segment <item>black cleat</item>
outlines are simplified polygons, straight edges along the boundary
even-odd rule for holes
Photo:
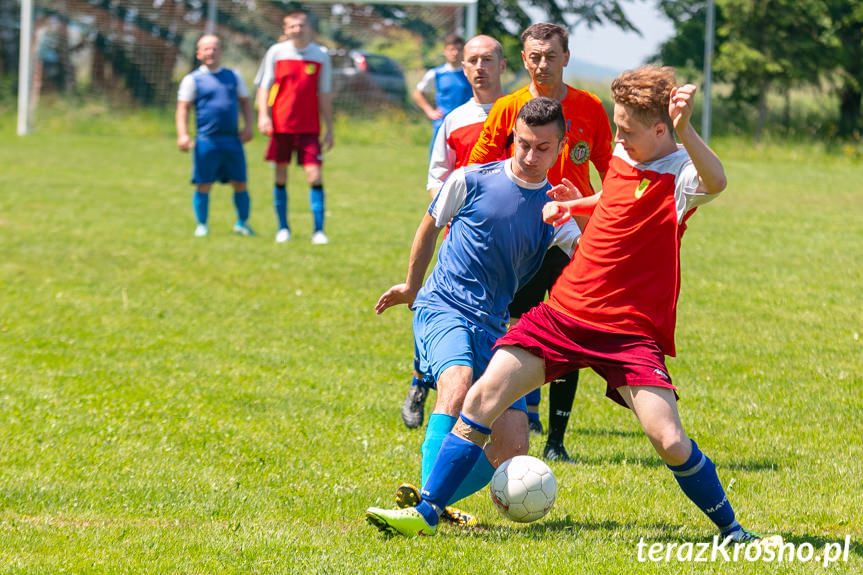
[[[408,392],[401,409],[401,414],[404,424],[409,428],[416,428],[422,425],[424,418],[424,407],[428,392],[428,388],[417,385],[411,385]]]
[[[552,461],[558,461],[566,463],[575,463],[575,461],[570,457],[562,443],[548,441],[546,444],[543,451],[543,458]]]

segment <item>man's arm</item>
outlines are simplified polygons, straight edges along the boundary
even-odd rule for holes
[[[440,229],[436,225],[435,220],[427,211],[418,228],[412,245],[406,282],[392,287],[382,295],[375,306],[376,313],[381,314],[387,309],[395,305],[402,304],[412,305],[423,282],[427,270],[433,256]]]
[[[189,112],[193,102],[178,100],[175,116],[175,122],[177,134],[177,146],[182,151],[188,151],[191,147],[191,140],[188,131],[188,124]]]
[[[257,88],[256,100],[258,111],[258,128],[261,133],[267,135],[271,135],[273,132],[273,127],[269,107],[269,97],[270,85],[262,84]]]
[[[330,150],[334,144],[333,119],[333,94],[330,92],[319,94],[319,102],[320,114],[324,122],[325,129],[322,146],[325,151]]]
[[[250,98],[246,97],[240,97],[238,100],[243,120],[243,127],[240,134],[240,138],[243,143],[251,141],[253,137],[252,122],[252,107]]]
[[[543,207],[543,220],[547,223],[556,226],[560,226],[567,222],[573,216],[590,216],[598,204],[602,191],[587,197],[564,202],[555,201],[549,202]]]
[[[442,112],[436,106],[429,103],[425,96],[424,92],[426,88],[431,82],[435,81],[435,70],[431,69],[426,72],[412,93],[412,98],[417,105],[431,121],[437,120],[443,117]]]
[[[699,176],[698,193],[715,194],[724,190],[727,184],[723,166],[719,158],[700,137],[690,122],[693,109],[693,99],[696,88],[692,83],[672,89],[669,105],[669,113],[673,121],[678,137],[688,153]]]

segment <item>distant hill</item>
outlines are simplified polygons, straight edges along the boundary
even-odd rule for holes
[[[622,70],[596,65],[584,61],[571,58],[569,63],[564,73],[565,79],[572,78],[570,77],[591,80],[613,80]]]

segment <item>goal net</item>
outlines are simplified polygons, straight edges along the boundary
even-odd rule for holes
[[[17,0],[32,4],[32,27],[21,47],[21,70],[29,69],[17,94],[28,101],[23,109],[19,101],[19,115],[25,112],[27,131],[39,128],[40,120],[54,109],[81,106],[128,110],[143,107],[173,107],[180,78],[198,65],[194,57],[196,41],[203,33],[215,33],[222,39],[222,65],[239,70],[251,91],[255,73],[268,47],[280,39],[283,15],[300,4],[263,0]],[[465,7],[476,4],[473,0],[409,0],[396,3],[371,4],[318,1],[303,4],[315,33],[315,41],[327,47],[332,55],[337,110],[369,115],[383,108],[406,106],[407,98],[425,68],[442,63],[442,39],[448,34],[470,31],[470,14]]]

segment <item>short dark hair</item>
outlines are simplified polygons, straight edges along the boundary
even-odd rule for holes
[[[565,133],[565,121],[561,104],[557,100],[546,97],[538,97],[530,100],[522,106],[517,116],[516,123],[520,120],[527,126],[532,127],[543,126],[554,123],[557,125],[559,134],[562,139]]]
[[[444,46],[456,45],[456,44],[464,46],[465,42],[464,38],[457,34],[448,34],[444,39]]]
[[[565,27],[550,23],[538,23],[532,25],[525,29],[521,36],[522,46],[527,39],[542,40],[547,41],[553,37],[557,37],[561,40],[561,45],[564,51],[568,51],[568,32]]]

